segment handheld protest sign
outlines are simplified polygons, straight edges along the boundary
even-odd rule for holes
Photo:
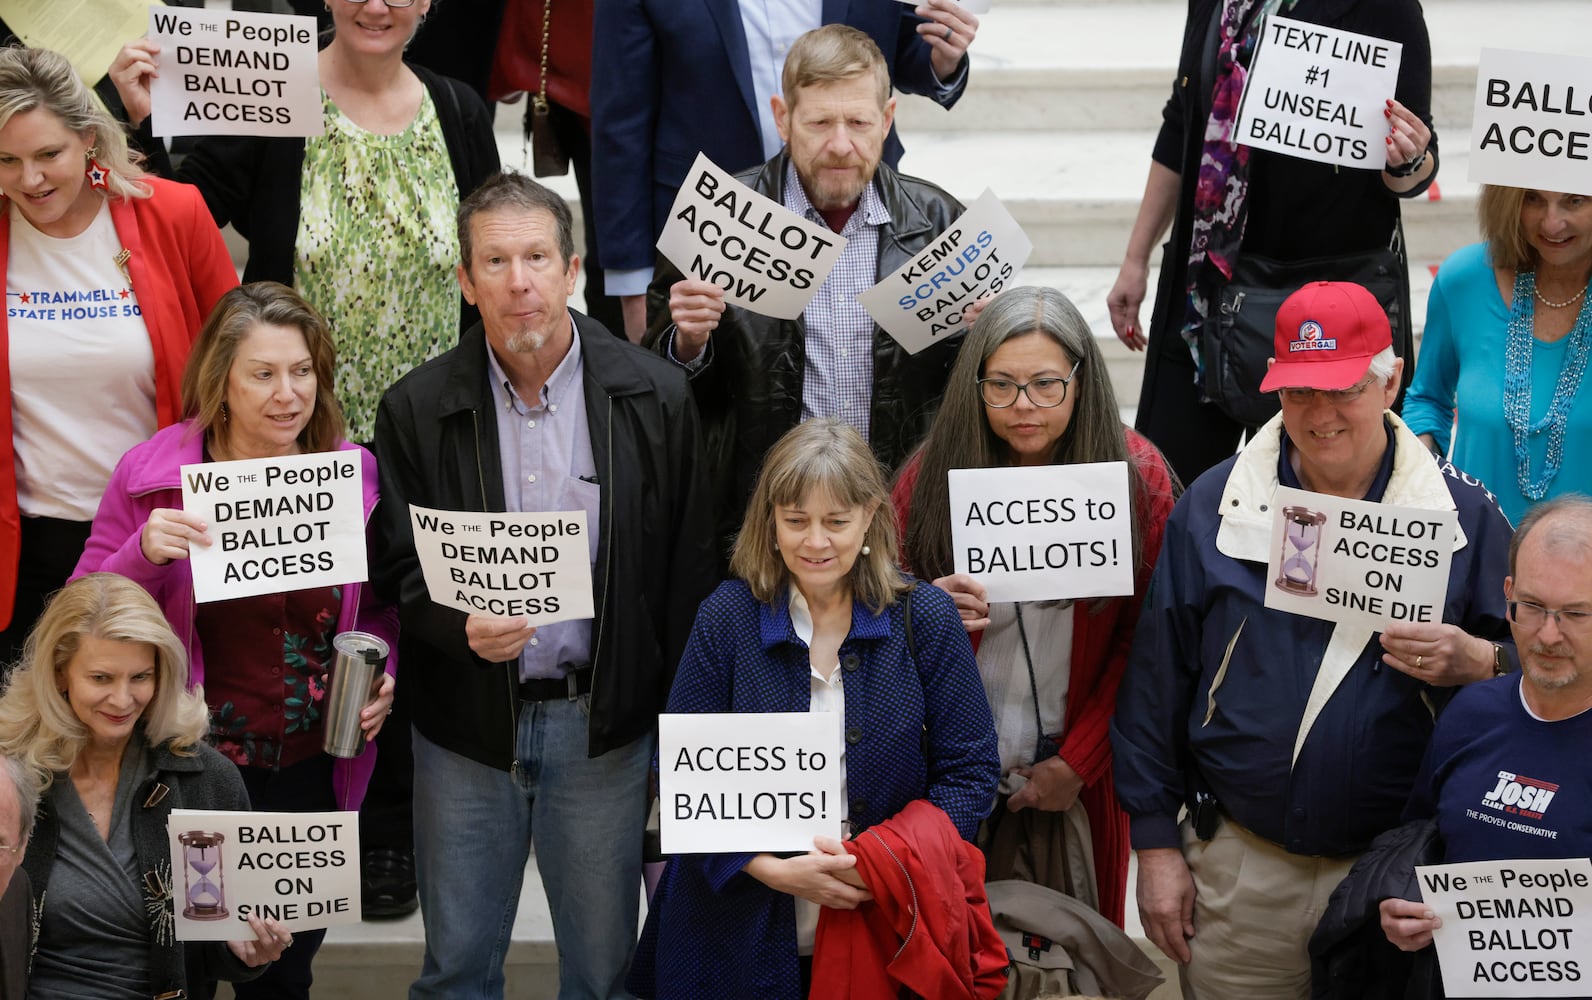
[[[82,80],[92,83],[105,76],[124,42],[141,34],[147,22],[151,0],[7,0],[2,6],[7,28],[28,47],[49,49],[59,53],[70,61]]]
[[[315,18],[307,17],[159,6],[150,8],[148,37],[161,48],[160,73],[150,81],[151,127],[157,137],[197,135],[318,136],[324,132],[318,73]]]
[[[531,626],[593,618],[592,553],[585,511],[542,513],[493,513],[442,511],[410,505],[414,541],[429,595],[434,602],[473,614],[526,618]]]
[[[281,457],[186,465],[181,468],[183,509],[207,522],[212,545],[191,545],[189,557],[197,603],[366,581],[368,577],[361,453],[343,450]]]
[[[1135,589],[1131,526],[1133,513],[1126,462],[1008,468],[952,470],[948,473],[954,567],[984,583],[990,602],[1052,600],[1131,595]]]
[[[1011,284],[1033,251],[1031,241],[990,189],[986,191],[945,231],[923,248],[913,259],[857,298],[874,320],[908,352],[915,354],[964,330],[963,310],[976,299],[996,293]]]
[[[362,921],[357,812],[288,813],[215,811],[172,809],[168,819],[173,931],[177,941],[242,941],[255,939],[246,921],[250,915],[277,919],[290,931],[309,930]]]
[[[1319,619],[1358,625],[1378,630],[1390,622],[1442,622],[1458,519],[1456,511],[1409,508],[1342,498],[1279,486],[1271,502],[1273,521],[1264,606]]]
[[[829,712],[792,713],[660,714],[658,744],[661,848],[666,854],[811,850],[814,836],[840,837],[847,808],[840,798],[840,714]]]
[[[1481,50],[1474,107],[1468,179],[1477,182],[1570,193],[1592,194],[1592,79],[1592,58],[1488,48]]]
[[[1443,925],[1432,932],[1440,966],[1445,996],[1453,998],[1585,997],[1592,967],[1592,860],[1578,858],[1563,860],[1510,860],[1415,867],[1422,898]],[[1496,817],[1500,824],[1511,821]]]
[[[805,220],[778,203],[752,190],[712,163],[705,155],[699,153],[678,193],[656,248],[688,278],[706,280],[725,290],[725,301],[759,314],[781,319],[798,318],[832,271],[847,241],[826,227]]]
[[[1234,140],[1243,145],[1324,163],[1380,171],[1386,164],[1386,101],[1395,94],[1402,44],[1273,15],[1266,22],[1246,81],[1234,130]]]

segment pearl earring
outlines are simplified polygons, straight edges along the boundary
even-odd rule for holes
[[[871,554],[871,547],[867,545],[863,545],[861,549],[861,554],[865,556]]]

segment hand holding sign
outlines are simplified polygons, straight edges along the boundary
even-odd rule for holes
[[[175,560],[189,558],[190,545],[197,544],[208,548],[214,542],[207,533],[208,523],[198,516],[179,509],[157,508],[151,511],[141,532],[140,547],[145,558],[153,565],[165,565]]]
[[[139,38],[124,44],[112,63],[107,75],[111,80],[125,108],[129,124],[137,129],[150,114],[152,103],[150,91],[151,81],[158,76],[158,58],[162,48],[146,38]]]
[[[470,614],[466,620],[466,637],[471,651],[488,662],[499,663],[516,660],[536,630],[525,617],[505,617],[476,614]]]
[[[717,329],[725,310],[724,290],[710,282],[698,279],[684,279],[671,286],[669,303],[671,318],[676,327],[672,349],[675,357],[682,362],[692,361],[702,353],[713,330]]]
[[[1468,634],[1456,624],[1444,623],[1389,622],[1383,629],[1381,643],[1385,651],[1383,662],[1425,683],[1437,686],[1454,686],[1490,678],[1493,672],[1494,652],[1491,642]]]
[[[1404,167],[1416,161],[1426,154],[1431,138],[1431,131],[1421,119],[1398,101],[1389,99],[1385,113],[1391,131],[1386,140],[1386,165],[1390,168]],[[1408,178],[1405,182],[1411,186],[1416,182]]]
[[[1381,926],[1389,942],[1402,951],[1411,952],[1419,951],[1432,942],[1434,930],[1442,926],[1442,922],[1426,903],[1390,897],[1382,901],[1379,908]]]
[[[292,933],[277,919],[262,920],[259,916],[251,914],[247,919],[247,924],[255,935],[255,940],[235,941],[227,942],[229,950],[247,967],[254,968],[276,961],[293,943]]]

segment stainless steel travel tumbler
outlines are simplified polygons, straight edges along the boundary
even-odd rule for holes
[[[360,713],[376,696],[390,651],[386,642],[375,635],[358,631],[338,633],[333,644],[337,654],[330,673],[329,688],[324,704],[325,720],[324,750],[333,756],[347,758],[358,756],[367,744],[360,726]]]

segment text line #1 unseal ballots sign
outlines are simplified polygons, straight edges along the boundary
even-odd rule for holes
[[[342,450],[281,457],[186,465],[181,468],[183,509],[206,522],[212,545],[191,544],[189,558],[197,603],[361,582],[368,579],[361,453]]]
[[[318,73],[315,18],[174,7],[150,7],[148,36],[159,48],[159,74],[150,81],[152,132],[158,137],[197,135],[318,136],[324,133]]]
[[[536,513],[491,513],[436,510],[410,505],[415,547],[432,601],[473,614],[526,618],[531,626],[593,617],[592,555],[585,511]]]
[[[1386,165],[1386,138],[1389,132],[1385,101],[1395,96],[1402,44],[1273,15],[1267,19],[1244,89],[1234,135],[1239,144],[1325,163],[1379,171]]]
[[[656,248],[688,278],[707,281],[724,290],[725,301],[759,314],[782,319],[798,318],[832,271],[847,241],[828,228],[805,220],[778,203],[752,190],[711,162],[704,154],[698,154],[673,204]]]

